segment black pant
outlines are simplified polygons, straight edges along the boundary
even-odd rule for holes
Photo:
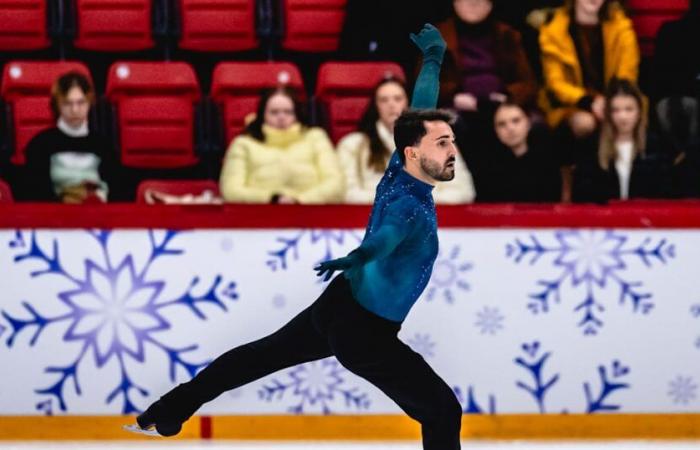
[[[348,281],[341,275],[335,278],[317,300],[278,331],[264,338],[235,348],[221,355],[189,382],[182,384],[163,396],[161,400],[169,415],[183,421],[195,412],[202,404],[215,398],[225,391],[239,387],[284,368],[334,355],[345,368],[375,385],[394,401],[411,417],[421,423],[424,450],[452,450],[460,448],[461,407],[450,387],[435,373],[422,357],[398,339],[400,324],[380,317],[366,310],[353,298]]]

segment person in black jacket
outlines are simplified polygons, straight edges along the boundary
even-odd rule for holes
[[[574,201],[603,203],[612,200],[623,200],[639,198],[669,198],[673,196],[673,185],[671,177],[673,161],[671,147],[652,134],[648,133],[647,124],[646,99],[636,85],[628,80],[612,79],[606,93],[606,112],[599,136],[591,140],[592,145],[597,144],[597,151],[586,151],[579,154],[574,175]]]
[[[657,36],[654,60],[654,83],[655,95],[659,100],[656,110],[662,130],[669,134],[680,151],[685,151],[700,141],[700,110],[698,97],[700,93],[700,53],[691,44],[700,42],[700,0],[691,0],[688,12],[679,20],[668,22],[662,26]]]
[[[544,127],[534,126],[524,109],[516,103],[506,102],[497,107],[493,120],[495,132],[483,145],[469,148],[467,153],[472,153],[470,164],[474,165],[473,174],[475,181],[478,202],[558,202],[561,196],[560,163],[552,145],[549,130]]]
[[[52,87],[51,108],[57,120],[55,127],[40,132],[28,144],[26,150],[26,161],[20,199],[29,201],[75,203],[98,202],[106,202],[109,196],[110,184],[115,168],[115,164],[108,143],[89,128],[88,119],[90,108],[94,100],[94,90],[89,80],[82,74],[75,72],[69,72],[58,78]]]

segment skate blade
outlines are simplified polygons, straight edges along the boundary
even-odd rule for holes
[[[155,427],[150,428],[146,429],[142,429],[141,427],[136,424],[130,424],[128,425],[123,425],[123,429],[130,432],[154,437],[163,437],[156,431]]]

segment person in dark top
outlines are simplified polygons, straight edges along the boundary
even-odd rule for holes
[[[606,92],[605,116],[598,138],[597,153],[586,152],[580,155],[576,165],[574,176],[574,201],[583,202],[606,202],[610,200],[624,200],[636,198],[670,198],[673,194],[673,182],[671,177],[673,161],[671,149],[648,131],[647,122],[646,100],[636,84],[628,80],[613,79]]]
[[[51,108],[57,120],[55,127],[40,132],[27,144],[22,197],[25,201],[75,203],[106,202],[109,196],[109,181],[113,174],[114,162],[107,142],[89,128],[88,119],[90,108],[94,100],[94,90],[89,80],[82,74],[75,72],[69,72],[58,78],[52,87]]]
[[[679,151],[685,151],[690,147],[696,146],[700,140],[700,52],[688,46],[700,43],[700,0],[691,0],[689,10],[681,19],[663,24],[657,36],[654,58],[654,94],[659,100],[656,110],[662,130],[670,135]]]
[[[533,126],[530,119],[522,107],[512,102],[506,102],[498,107],[494,116],[494,135],[482,149],[482,154],[477,157],[475,175],[478,202],[558,202],[561,196],[561,184],[559,162],[552,146],[549,130],[541,126]]]

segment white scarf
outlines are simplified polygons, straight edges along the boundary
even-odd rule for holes
[[[87,120],[82,123],[78,128],[71,127],[68,123],[63,120],[63,118],[59,118],[57,122],[57,128],[67,135],[74,138],[87,136],[89,133],[88,124]]]

